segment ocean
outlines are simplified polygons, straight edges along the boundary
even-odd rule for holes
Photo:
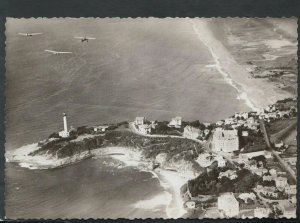
[[[6,150],[11,151],[25,144],[33,143],[46,137],[53,132],[62,129],[62,113],[67,112],[69,125],[76,127],[81,126],[132,120],[137,116],[145,116],[152,120],[169,120],[175,116],[182,116],[184,120],[199,120],[203,122],[214,122],[240,111],[250,110],[243,100],[238,100],[238,92],[224,78],[214,66],[215,62],[209,50],[198,38],[190,22],[183,19],[72,19],[7,19],[6,29]],[[5,209],[7,218],[119,218],[166,217],[166,204],[160,196],[168,197],[166,190],[150,172],[142,172],[132,167],[122,169],[106,166],[103,159],[89,159],[67,167],[50,170],[28,170],[11,163],[6,163],[6,205]],[[83,44],[72,36],[91,36],[97,39]],[[49,55],[45,50],[72,51],[71,55]],[[17,35],[18,32],[43,32],[42,36],[26,37]],[[161,201],[161,205],[153,206],[156,201]]]

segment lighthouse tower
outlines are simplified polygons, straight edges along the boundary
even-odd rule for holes
[[[61,130],[59,133],[59,136],[63,138],[69,137],[69,132],[67,126],[67,120],[66,113],[63,113],[63,124],[64,128],[62,132]]]

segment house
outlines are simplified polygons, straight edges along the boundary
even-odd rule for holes
[[[211,154],[207,153],[201,153],[196,160],[197,163],[202,167],[207,167],[211,165],[214,162],[214,158]]]
[[[272,181],[273,180],[273,176],[269,175],[265,175],[267,176],[263,176],[263,181]]]
[[[136,117],[134,123],[136,125],[143,125],[145,123],[146,119],[145,117]]]
[[[287,200],[280,201],[278,205],[283,213],[282,216],[286,218],[296,218],[296,205],[292,203]]]
[[[288,183],[284,189],[285,193],[289,195],[296,195],[297,191],[297,189],[296,185],[290,185]]]
[[[248,131],[242,131],[242,136],[247,137],[249,135]]]
[[[248,119],[249,115],[247,112],[243,112],[241,113],[237,113],[235,114],[235,118],[239,118]]]
[[[195,201],[187,201],[185,204],[188,209],[195,209],[196,208],[196,204]]]
[[[226,130],[217,128],[214,133],[213,135],[212,144],[212,150],[216,152],[224,152],[229,153],[235,151],[237,151],[239,148],[239,141],[238,134],[237,130]]]
[[[270,169],[269,172],[273,177],[276,177],[277,175],[277,171],[274,169]]]
[[[221,156],[217,156],[216,159],[218,163],[218,167],[225,167],[226,165],[226,160]]]
[[[296,195],[292,195],[289,200],[292,204],[296,204],[297,202],[297,200]]]
[[[217,122],[216,123],[217,126],[222,126],[224,123],[225,122],[221,120]]]
[[[96,126],[93,128],[94,132],[105,132],[106,130],[109,126],[105,125],[101,126]]]
[[[67,117],[66,113],[63,113],[63,123],[64,129],[58,133],[60,137],[65,138],[69,137],[70,135],[70,131],[68,131],[67,122]]]
[[[250,170],[253,171],[251,172],[261,177],[264,177],[262,176],[268,172],[268,170],[264,168],[257,168],[259,169],[254,169]]]
[[[143,134],[150,134],[152,129],[151,126],[151,125],[144,124],[140,124],[139,126],[138,124],[138,131]]]
[[[262,207],[256,207],[254,210],[254,217],[259,218],[266,218],[270,216],[268,215],[272,212],[271,211],[269,208]]]
[[[189,126],[186,126],[184,129],[183,136],[187,138],[194,139],[196,139],[204,134],[203,133],[200,129],[187,125]]]
[[[240,153],[239,156],[240,159],[244,157],[247,157],[249,159],[254,158],[252,157],[262,156],[260,155],[265,156],[266,159],[272,158],[272,155],[270,151],[262,150],[260,151],[245,153]]]
[[[225,125],[230,125],[236,123],[236,119],[232,118],[228,118],[226,119],[225,120]]]
[[[181,128],[182,122],[182,118],[178,116],[174,118],[171,118],[173,119],[169,122],[168,126],[170,127]]]
[[[277,148],[281,148],[283,145],[284,147],[284,145],[283,141],[281,141],[277,143],[276,142],[274,146]]]
[[[233,217],[238,215],[239,213],[239,203],[234,196],[233,193],[226,193],[219,196],[218,199],[217,205],[219,210],[223,211],[226,216],[229,217]]]
[[[278,198],[278,193],[276,192],[276,188],[272,186],[270,187],[264,187],[261,189],[260,190],[260,191],[263,195],[268,196],[274,198]]]
[[[287,185],[287,178],[285,177],[277,177],[279,178],[275,178],[275,184],[278,190],[283,191],[284,189]]]
[[[236,171],[230,170],[228,170],[224,172],[220,172],[218,178],[221,179],[222,177],[226,177],[230,179],[231,180],[233,180],[237,178],[237,176]]]
[[[245,204],[246,202],[247,204],[249,199],[254,201],[256,199],[256,195],[255,194],[251,192],[252,193],[241,193],[238,197],[243,200],[244,200]]]

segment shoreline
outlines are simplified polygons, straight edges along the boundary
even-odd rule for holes
[[[167,218],[174,218],[174,219],[182,217],[186,212],[183,206],[183,201],[181,198],[180,188],[186,183],[188,179],[182,176],[177,172],[170,171],[162,169],[157,170],[153,170],[149,167],[153,164],[149,161],[144,159],[141,153],[138,149],[129,147],[110,147],[95,149],[89,155],[87,151],[68,158],[58,159],[53,156],[29,156],[28,154],[39,148],[37,143],[22,146],[11,154],[6,153],[6,162],[18,163],[19,167],[30,169],[51,169],[63,167],[79,162],[91,157],[95,158],[100,157],[108,156],[123,163],[125,167],[135,167],[142,171],[152,173],[153,177],[158,179],[160,186],[164,189],[164,193],[156,195],[148,200],[142,200],[132,205],[136,208],[140,208],[147,209],[160,206],[166,206],[166,211]]]
[[[190,21],[193,30],[197,36],[198,39],[207,47],[211,54],[215,62],[214,66],[219,72],[227,83],[237,90],[238,95],[237,98],[239,100],[244,100],[246,105],[254,111],[258,108],[263,108],[270,104],[272,104],[279,100],[290,97],[293,97],[293,95],[283,91],[278,90],[275,86],[265,80],[251,78],[249,73],[244,67],[236,62],[229,50],[227,50],[223,44],[215,37],[209,26],[209,19],[201,21]],[[200,34],[205,33],[205,36]]]

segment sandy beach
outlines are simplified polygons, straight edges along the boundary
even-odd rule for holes
[[[287,92],[281,91],[273,85],[262,79],[256,79],[252,78],[246,69],[242,66],[237,63],[235,59],[232,55],[214,35],[209,26],[211,19],[207,19],[205,20],[201,19],[196,21],[190,20],[194,31],[198,38],[204,45],[208,47],[210,52],[215,60],[215,67],[224,78],[225,81],[233,87],[234,87],[239,95],[237,99],[244,100],[246,104],[251,110],[255,110],[257,108],[263,108],[270,104],[274,103],[278,100],[290,97],[292,96]]]

